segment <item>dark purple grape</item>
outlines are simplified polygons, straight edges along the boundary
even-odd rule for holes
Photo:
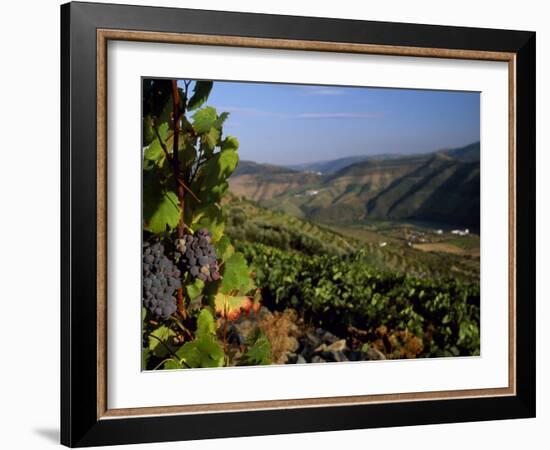
[[[187,270],[193,278],[198,278],[204,281],[215,281],[220,279],[219,269],[217,261],[215,248],[211,243],[212,235],[207,229],[203,228],[196,231],[194,235],[188,234],[182,239],[176,240],[176,248],[183,250],[181,242],[185,242],[185,250],[182,254],[181,262],[183,270]]]
[[[151,244],[145,242],[143,252],[143,262],[142,266],[143,274],[143,296],[142,300],[145,307],[158,318],[164,320],[174,313],[177,309],[175,296],[175,291],[181,287],[181,273],[175,264],[165,256],[164,246],[158,242]]]

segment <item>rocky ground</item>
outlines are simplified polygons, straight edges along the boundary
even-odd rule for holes
[[[252,312],[226,324],[225,331],[225,336],[233,360],[238,364],[242,349],[252,332],[259,328],[267,334],[273,350],[273,364],[297,364],[377,360],[387,359],[383,353],[371,346],[367,349],[352,349],[346,339],[335,335],[323,328],[307,326],[297,317],[295,312],[291,310],[273,313],[263,306],[257,313]],[[224,329],[223,323],[220,329]]]

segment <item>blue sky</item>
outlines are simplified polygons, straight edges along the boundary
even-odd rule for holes
[[[480,140],[480,93],[463,92],[328,86],[315,86],[236,82],[215,82],[207,104],[216,108],[218,112],[227,111],[231,113],[224,127],[224,133],[236,136],[240,143],[239,153],[241,159],[274,164],[293,164],[334,159],[347,156],[388,153],[412,154],[465,145]]]

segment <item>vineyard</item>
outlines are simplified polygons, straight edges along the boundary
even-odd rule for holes
[[[215,83],[206,81],[144,79],[143,84],[143,229],[142,368],[146,370],[384,359],[479,355],[479,258],[417,250],[402,244],[394,227],[377,234],[368,230],[314,223],[283,212],[265,208],[229,192],[229,179],[237,167],[239,142],[235,137],[224,135],[224,125],[230,114],[218,111],[207,102]],[[389,242],[383,249],[377,241],[382,237]],[[456,245],[468,248],[469,242],[457,241]]]

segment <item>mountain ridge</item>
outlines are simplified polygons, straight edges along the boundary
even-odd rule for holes
[[[479,179],[479,142],[463,147],[436,152],[384,159],[366,159],[325,174],[298,171],[285,167],[243,161],[228,182],[233,193],[254,200],[263,206],[289,213],[297,217],[324,223],[339,223],[372,220],[416,220],[445,223],[479,230],[479,198],[480,194]]]
[[[432,151],[421,153],[414,153],[409,155],[405,155],[396,153],[384,153],[369,155],[354,155],[328,160],[315,161],[310,163],[279,165],[279,167],[285,167],[293,170],[305,172],[310,172],[333,173],[351,165],[365,161],[372,161],[396,159],[400,159],[410,157],[419,157],[439,153],[448,154],[456,159],[467,160],[479,160],[480,146],[480,142],[478,141],[460,147],[452,148],[444,148]]]

